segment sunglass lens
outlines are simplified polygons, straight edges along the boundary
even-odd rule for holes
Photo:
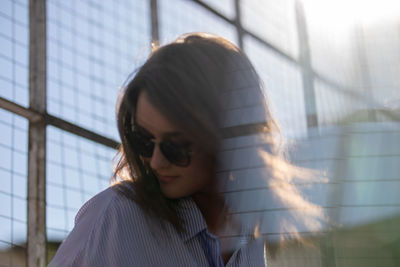
[[[153,153],[154,147],[154,143],[144,136],[139,133],[135,132],[133,132],[132,135],[132,144],[134,148],[137,153],[144,157],[151,157]]]
[[[190,158],[187,149],[183,146],[178,145],[170,142],[165,142],[160,144],[160,148],[162,152],[169,161],[174,164],[180,166],[186,166],[190,163]]]

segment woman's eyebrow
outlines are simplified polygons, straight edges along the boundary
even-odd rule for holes
[[[181,138],[185,139],[185,137],[184,133],[177,131],[173,131],[171,132],[167,132],[163,133],[163,138],[167,139],[176,138],[180,138],[177,140],[183,139]]]
[[[154,138],[154,136],[147,130],[143,127],[141,126],[136,122],[134,125],[136,129],[137,127],[139,131],[145,134],[150,136],[150,137]]]
[[[173,137],[177,137],[184,136],[183,132],[175,131],[170,131],[172,132],[167,132],[163,133],[163,137],[168,138]],[[147,130],[136,122],[135,125],[138,129],[146,134],[147,134],[153,138],[154,138],[153,134],[152,134]]]

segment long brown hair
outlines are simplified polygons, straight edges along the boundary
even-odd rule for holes
[[[131,147],[129,137],[130,126],[135,117],[137,101],[140,91],[145,90],[151,103],[159,109],[165,117],[183,129],[217,162],[216,156],[218,152],[222,138],[230,131],[224,124],[226,99],[224,95],[235,86],[245,81],[246,86],[252,86],[263,96],[262,83],[254,68],[244,53],[234,45],[225,39],[217,36],[200,33],[192,33],[180,37],[175,41],[167,45],[155,49],[144,64],[127,84],[121,94],[117,108],[117,117],[118,129],[122,143],[118,153],[119,159],[116,166],[113,179],[120,182],[114,187],[119,191],[136,202],[146,213],[171,223],[179,231],[184,230],[175,210],[176,200],[166,198],[162,193],[155,175],[150,168],[143,163],[138,155]],[[279,129],[272,116],[264,97],[263,100],[265,110],[264,117],[264,131],[267,135],[270,146],[265,160],[267,167],[279,178],[287,179],[291,164],[285,164],[285,170],[277,168],[285,161],[276,161],[274,147],[276,147],[274,136],[279,136]],[[294,187],[292,194],[298,194]],[[296,169],[297,174],[301,172]]]

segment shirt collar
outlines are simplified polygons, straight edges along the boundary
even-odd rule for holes
[[[181,199],[178,204],[176,209],[178,215],[182,221],[185,232],[182,232],[181,235],[184,242],[188,241],[199,233],[207,228],[207,225],[198,207],[192,198],[193,197],[187,197]]]

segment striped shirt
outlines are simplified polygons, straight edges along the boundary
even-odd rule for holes
[[[179,200],[177,212],[182,221],[186,231],[181,233],[168,223],[161,227],[159,222],[146,215],[137,204],[111,188],[109,188],[95,196],[83,205],[76,216],[74,228],[61,245],[49,266],[177,266],[212,266],[218,267],[225,266],[222,259],[220,242],[218,237],[209,232],[205,221],[195,202],[190,197]],[[253,240],[237,248],[226,265],[227,266],[265,266],[263,243],[259,240]]]

